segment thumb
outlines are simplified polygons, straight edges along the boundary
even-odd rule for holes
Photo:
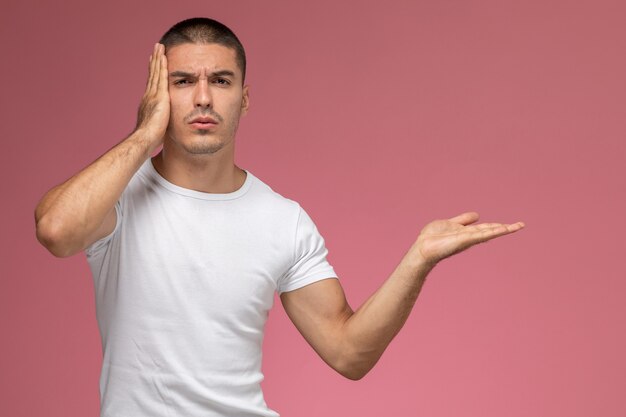
[[[454,217],[448,219],[449,221],[457,223],[464,225],[467,225],[476,222],[479,218],[479,214],[476,212],[466,212],[461,214]]]

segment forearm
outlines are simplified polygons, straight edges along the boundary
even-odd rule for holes
[[[345,322],[343,346],[346,355],[344,361],[353,379],[358,379],[367,373],[377,362],[386,348],[403,326],[410,314],[428,273],[432,270],[433,266],[421,261],[412,247],[406,254],[390,276],[376,292]]]
[[[103,222],[106,215],[113,207],[132,176],[156,147],[141,131],[135,131],[88,166],[63,183],[55,187],[45,194],[37,206],[35,212],[37,235],[40,241],[53,245],[79,249],[85,238],[95,231]]]

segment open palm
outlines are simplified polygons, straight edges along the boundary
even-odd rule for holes
[[[512,224],[490,223],[472,224],[478,220],[479,216],[477,212],[467,212],[449,219],[432,221],[423,228],[415,244],[418,254],[426,262],[433,265],[446,258],[462,251],[476,244],[488,241],[494,238],[520,230],[524,227],[524,222],[519,222]]]

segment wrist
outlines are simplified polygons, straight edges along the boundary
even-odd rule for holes
[[[405,260],[410,266],[412,268],[425,276],[427,274],[437,265],[438,261],[430,259],[424,257],[418,246],[415,244],[413,244],[405,256]]]
[[[138,128],[133,131],[129,138],[130,139],[141,147],[143,152],[147,157],[151,156],[154,151],[163,143],[163,138],[158,136],[151,131],[146,128]]]

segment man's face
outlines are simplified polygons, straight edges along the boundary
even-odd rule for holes
[[[183,148],[186,152],[194,154],[210,154],[216,152],[233,141],[241,115],[246,113],[248,108],[248,86],[242,87],[242,74],[236,62],[234,49],[215,44],[195,44],[187,43],[172,47],[167,50],[170,104],[170,118],[167,134],[173,143]],[[210,118],[214,123],[210,123]]]

